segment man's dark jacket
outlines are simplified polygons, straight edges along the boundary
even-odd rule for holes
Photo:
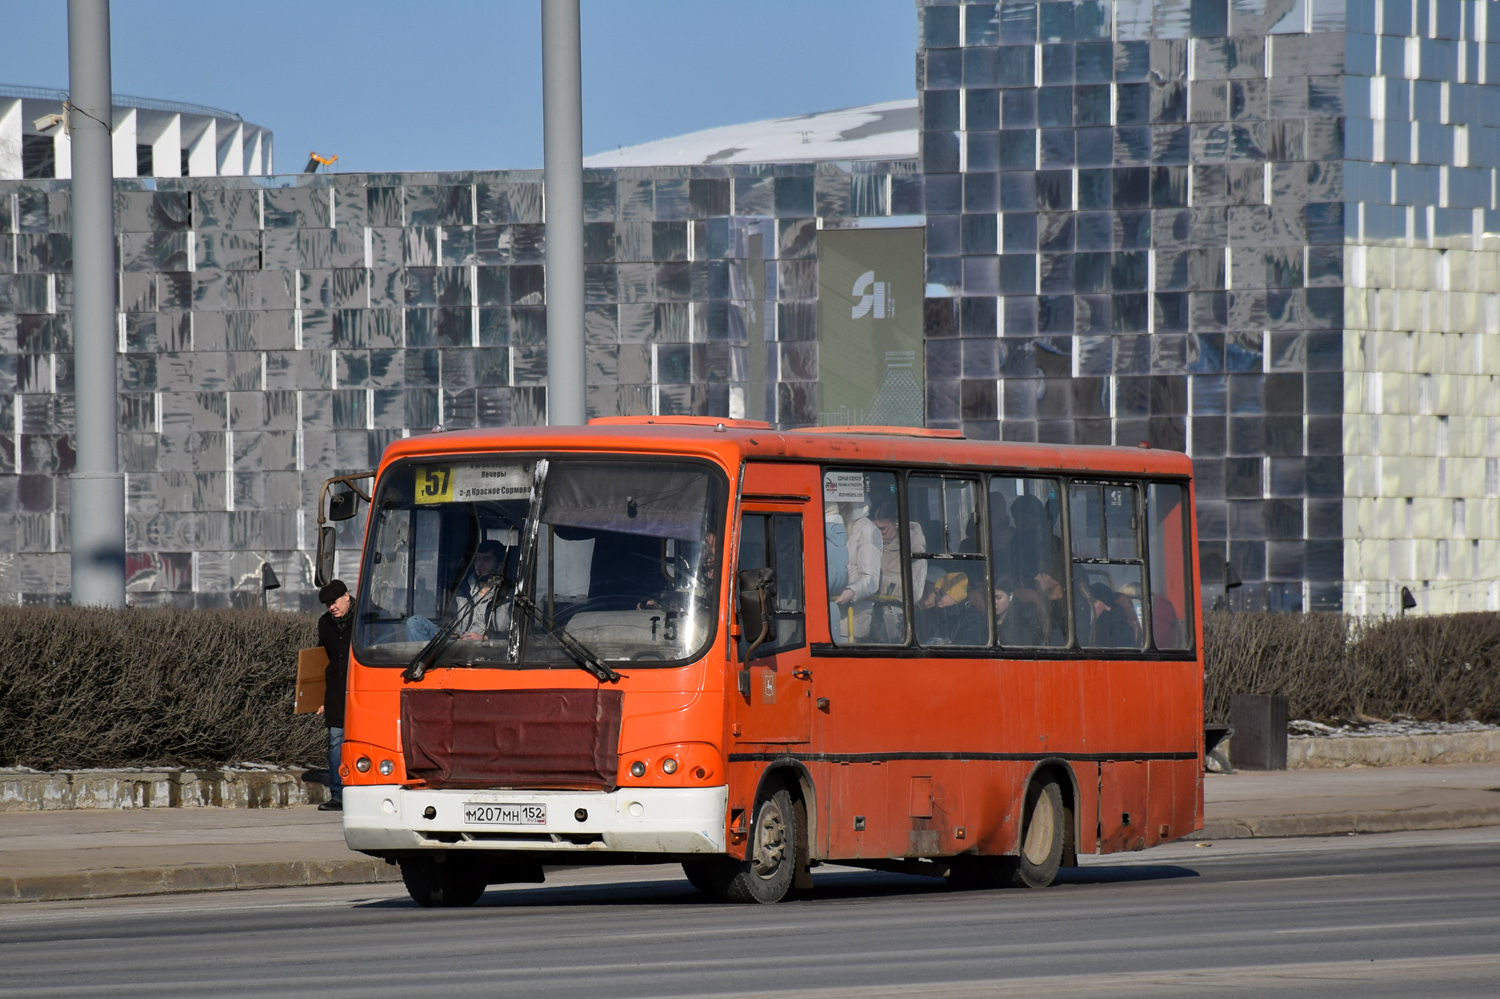
[[[341,729],[344,725],[345,701],[349,653],[354,613],[352,606],[342,619],[336,618],[330,612],[326,612],[318,619],[318,643],[327,653],[329,662],[324,673],[326,682],[324,720],[327,727]]]

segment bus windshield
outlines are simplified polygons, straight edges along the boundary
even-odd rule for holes
[[[473,457],[410,461],[391,467],[377,485],[358,612],[354,648],[362,663],[405,666],[434,636],[445,633],[440,665],[573,665],[574,657],[554,636],[561,630],[601,659],[639,663],[682,661],[698,655],[713,637],[719,600],[719,568],[726,483],[723,475],[700,462],[583,458]]]

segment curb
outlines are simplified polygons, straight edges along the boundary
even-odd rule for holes
[[[168,868],[90,871],[37,877],[0,877],[0,902],[50,901],[109,898],[187,892],[345,884],[369,884],[401,880],[399,870],[378,860],[364,858],[324,862],[306,861],[187,865]]]
[[[1288,769],[1337,768],[1355,766],[1377,767],[1485,763],[1500,760],[1500,730],[1492,729],[1483,731],[1394,736],[1297,737],[1288,739]]]
[[[1288,838],[1467,828],[1500,825],[1500,807],[1471,807],[1448,809],[1433,809],[1416,812],[1351,812],[1302,816],[1277,816],[1254,819],[1230,819],[1207,822],[1195,836],[1205,839]]]
[[[302,783],[300,770],[244,769],[227,768],[215,770],[93,770],[46,772],[0,770],[0,811],[42,811],[97,808],[108,809],[207,807],[281,808],[320,803],[327,800],[327,790],[321,785]]]

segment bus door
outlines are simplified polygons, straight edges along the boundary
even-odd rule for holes
[[[744,660],[756,636],[741,634],[737,646],[739,695],[735,700],[735,724],[739,741],[757,743],[807,743],[810,738],[812,702],[812,673],[807,640],[804,556],[807,529],[822,530],[817,504],[818,469],[813,466],[750,464],[746,468],[741,503],[737,573],[765,567],[775,571],[776,599],[767,639]]]

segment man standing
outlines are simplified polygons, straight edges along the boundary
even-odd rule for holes
[[[873,598],[878,590],[881,568],[881,539],[878,529],[862,511],[849,504],[841,504],[841,510],[847,522],[846,543],[847,547],[846,582],[840,593],[833,600],[837,615],[843,623],[834,632],[835,640],[859,643],[870,641],[873,612]]]
[[[318,712],[322,715],[328,730],[330,799],[317,807],[324,811],[342,811],[341,749],[343,741],[345,701],[349,653],[352,634],[352,597],[342,580],[335,579],[319,590],[318,598],[328,609],[318,620],[318,644],[327,652],[328,664],[325,670],[325,702]]]

